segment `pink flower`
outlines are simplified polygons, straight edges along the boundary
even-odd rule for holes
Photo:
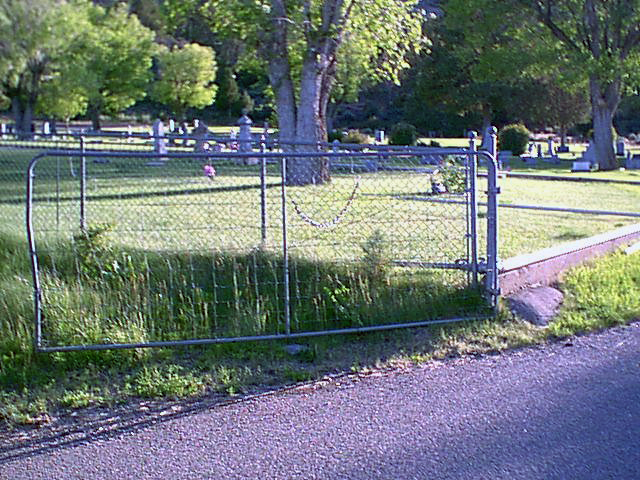
[[[214,167],[211,165],[204,165],[204,175],[213,180],[213,179],[216,175],[216,171]]]

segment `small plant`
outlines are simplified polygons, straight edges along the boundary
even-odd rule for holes
[[[251,369],[248,367],[232,367],[220,366],[215,375],[215,379],[219,385],[219,389],[230,395],[235,395],[245,390],[246,385],[249,383],[253,375]]]
[[[127,384],[127,388],[130,393],[139,397],[152,398],[165,396],[180,397],[193,396],[202,393],[206,386],[205,380],[177,365],[169,365],[165,368],[153,367],[143,367],[133,379]]]
[[[402,122],[393,126],[390,133],[389,138],[389,145],[399,145],[412,146],[416,145],[417,139],[417,132],[416,127],[408,123]]]
[[[104,402],[104,398],[103,397],[85,389],[80,389],[78,390],[68,391],[63,394],[60,399],[60,406],[67,407],[75,409],[87,407],[93,405],[98,405]]]
[[[500,131],[498,139],[498,148],[501,150],[510,150],[514,156],[522,155],[526,150],[529,141],[531,137],[531,132],[522,124],[512,124],[506,126],[502,129]]]
[[[367,275],[371,281],[377,283],[387,279],[388,273],[388,268],[390,263],[389,259],[388,244],[382,232],[376,229],[361,246],[363,253],[362,262]]]
[[[446,187],[447,192],[456,194],[463,193],[466,188],[466,177],[465,170],[456,165],[455,160],[447,159],[439,170],[439,175],[440,175],[442,184]]]
[[[108,224],[96,224],[89,227],[74,236],[74,248],[77,259],[78,273],[86,280],[93,282],[108,281],[119,285],[126,281],[131,280],[136,276],[136,272],[140,269],[131,255],[125,252],[118,252],[111,243],[108,234],[113,230],[113,226]]]

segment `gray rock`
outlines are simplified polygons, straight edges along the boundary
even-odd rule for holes
[[[555,316],[559,308],[563,301],[563,293],[553,287],[543,286],[521,291],[507,298],[511,311],[530,323],[540,326],[546,326]]]
[[[289,354],[290,355],[298,355],[309,350],[309,347],[305,345],[295,344],[289,344],[284,347],[285,352]]]

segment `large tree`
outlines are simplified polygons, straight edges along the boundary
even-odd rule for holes
[[[612,169],[617,166],[613,144],[612,121],[625,88],[636,85],[640,79],[640,0],[617,1],[605,0],[506,0],[499,2],[488,0],[449,0],[448,4],[457,4],[466,17],[476,20],[464,30],[483,34],[482,41],[487,42],[493,28],[508,34],[513,40],[509,48],[514,52],[529,52],[529,71],[538,71],[548,76],[551,72],[561,80],[573,85],[583,83],[587,85],[591,103],[596,153],[600,169]],[[487,22],[490,28],[482,27]]]
[[[4,96],[10,100],[15,127],[19,135],[24,136],[30,135],[34,111],[44,85],[57,77],[69,62],[73,61],[74,55],[87,32],[86,2],[68,2],[64,0],[0,0],[0,87]]]
[[[210,19],[213,29],[221,35],[239,39],[253,48],[246,48],[247,53],[255,52],[266,66],[276,102],[280,140],[283,146],[294,149],[294,145],[307,144],[306,149],[326,139],[327,107],[346,45],[357,50],[358,55],[350,58],[372,66],[364,72],[367,76],[397,80],[399,71],[407,65],[407,56],[422,46],[421,17],[413,1],[397,0],[259,0],[243,1],[209,0],[201,11]],[[325,182],[329,179],[328,162],[322,156],[315,159],[295,159],[289,163],[288,183],[300,185]]]
[[[574,74],[583,74],[588,81],[591,104],[596,155],[601,169],[609,170],[618,167],[613,146],[613,118],[619,105],[623,90],[626,86],[635,86],[640,79],[640,0],[619,1],[601,0],[512,0],[515,8],[520,7],[533,14],[539,23],[562,47],[566,62]]]

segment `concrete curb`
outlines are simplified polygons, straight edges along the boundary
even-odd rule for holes
[[[549,285],[555,282],[563,271],[571,267],[578,265],[596,257],[615,250],[621,246],[625,246],[640,237],[640,223],[637,223],[587,238],[565,243],[531,253],[517,256],[499,263],[499,276],[501,295],[505,296],[533,285]]]

